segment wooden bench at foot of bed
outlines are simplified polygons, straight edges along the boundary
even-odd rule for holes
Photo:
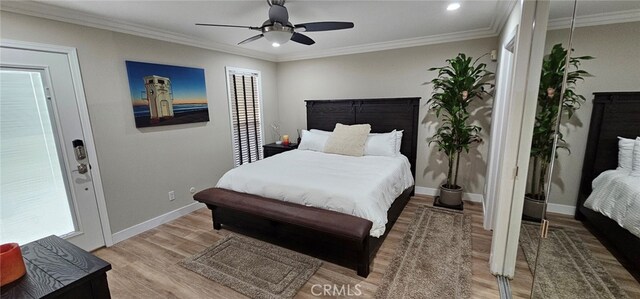
[[[194,194],[194,199],[207,205],[212,212],[213,224],[214,229],[219,230],[222,224],[241,229],[245,233],[249,231],[256,233],[252,236],[275,243],[300,251],[300,247],[312,247],[306,249],[315,249],[321,253],[328,253],[332,251],[339,251],[349,259],[355,260],[357,273],[363,277],[368,277],[370,260],[372,258],[369,233],[372,227],[372,222],[368,220],[347,214],[316,208],[219,188],[210,188]],[[280,242],[285,240],[287,244]]]

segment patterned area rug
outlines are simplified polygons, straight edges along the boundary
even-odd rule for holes
[[[533,298],[557,299],[572,298],[588,299],[593,298],[628,298],[626,294],[620,287],[614,279],[594,257],[574,230],[567,228],[554,227],[549,229],[548,238],[544,240],[541,249],[541,259],[538,263],[539,268],[536,272]],[[523,250],[530,269],[534,273],[540,230],[539,224],[523,223],[521,230],[519,243]]]
[[[320,260],[270,244],[232,234],[201,252],[181,262],[180,265],[203,276],[229,287],[251,298],[292,298],[316,271],[322,263]]]
[[[471,217],[460,212],[425,206],[417,209],[416,214],[408,229],[385,274],[375,296],[377,298],[470,298],[472,254],[471,239]]]

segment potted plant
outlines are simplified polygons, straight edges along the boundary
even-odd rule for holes
[[[440,187],[440,196],[436,200],[436,205],[461,209],[463,188],[458,183],[458,177],[460,154],[464,151],[469,152],[470,144],[482,141],[479,135],[480,127],[469,123],[470,114],[468,110],[469,104],[476,99],[482,99],[486,87],[490,87],[494,85],[488,82],[492,77],[493,73],[486,70],[486,63],[477,63],[479,58],[475,60],[461,53],[454,58],[446,60],[447,66],[430,68],[429,71],[438,71],[437,77],[428,83],[433,84],[434,89],[431,97],[428,101],[429,109],[435,112],[437,118],[442,118],[440,126],[432,137],[428,139],[429,144],[435,143],[439,152],[444,152],[448,159],[448,169],[446,181]]]
[[[522,214],[531,219],[538,219],[542,217],[545,199],[545,182],[548,176],[549,165],[552,160],[558,158],[557,151],[553,158],[553,152],[554,140],[557,134],[556,148],[566,150],[570,153],[569,148],[561,133],[556,130],[558,126],[558,109],[562,108],[562,112],[568,116],[560,121],[570,119],[586,100],[584,96],[576,94],[574,90],[578,81],[584,81],[583,77],[591,74],[580,69],[580,61],[594,59],[590,56],[569,57],[569,65],[571,69],[567,74],[566,89],[563,96],[560,96],[562,88],[566,59],[569,52],[557,43],[543,60],[537,103],[537,108],[531,148],[531,173]]]

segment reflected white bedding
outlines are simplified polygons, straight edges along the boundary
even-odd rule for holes
[[[630,176],[628,170],[615,169],[602,172],[592,183],[593,190],[591,194],[585,202],[584,206],[600,213],[616,221],[619,225],[628,230],[633,234],[640,237],[640,177],[636,177]]]
[[[257,195],[264,197],[331,210],[356,216],[372,221],[371,236],[378,237],[384,234],[387,221],[387,212],[394,200],[405,190],[414,184],[408,159],[401,154],[395,157],[373,156],[355,157],[304,150],[292,150],[252,163],[243,165],[227,172],[218,182],[216,187]]]

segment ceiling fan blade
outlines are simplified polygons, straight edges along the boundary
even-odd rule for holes
[[[295,32],[294,32],[291,38],[292,41],[300,43],[306,45],[311,45],[315,43],[315,41],[307,36],[306,35]]]
[[[261,30],[260,27],[247,26],[233,25],[216,24],[202,23],[197,23],[194,25],[203,26],[219,27],[238,28],[242,28],[254,30]]]
[[[354,23],[350,22],[312,22],[310,23],[304,23],[295,25],[295,29],[302,31],[308,32],[319,31],[329,31],[334,30],[349,29],[354,27]]]
[[[278,22],[282,24],[287,24],[288,22],[289,16],[286,7],[280,5],[274,4],[269,8],[269,20],[272,22]]]
[[[259,35],[254,36],[246,39],[238,43],[238,45],[239,45],[251,42],[259,39],[263,37],[264,36],[263,34],[259,34]]]

